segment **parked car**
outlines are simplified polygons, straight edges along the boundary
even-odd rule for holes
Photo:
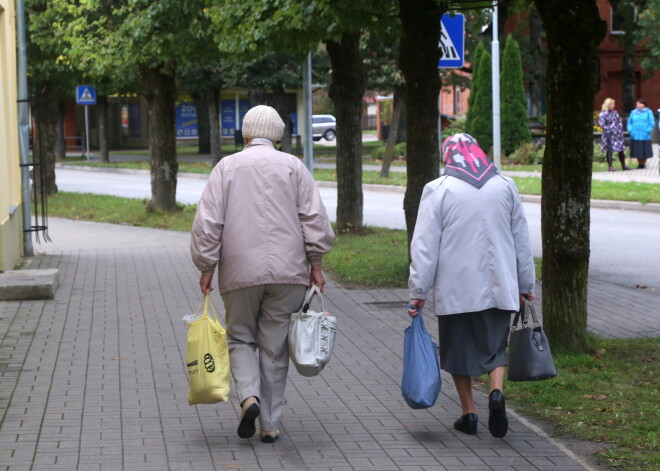
[[[334,140],[336,136],[336,120],[334,116],[330,115],[312,115],[312,123],[313,137],[314,141],[319,141],[322,137],[328,141]]]

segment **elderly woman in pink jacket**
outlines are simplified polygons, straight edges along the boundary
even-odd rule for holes
[[[256,432],[255,421],[259,418],[261,440],[270,444],[277,439],[289,363],[287,339],[290,315],[301,307],[307,287],[315,282],[322,290],[324,283],[321,267],[322,258],[332,247],[334,235],[316,184],[308,170],[297,157],[275,150],[274,143],[281,139],[285,126],[276,109],[261,105],[250,109],[244,118],[242,132],[246,142],[245,150],[223,158],[214,168],[199,203],[192,229],[191,253],[194,264],[201,271],[200,290],[205,294],[211,290],[212,279],[217,266],[219,288],[225,307],[231,370],[242,409],[238,429],[240,438],[251,438]]]

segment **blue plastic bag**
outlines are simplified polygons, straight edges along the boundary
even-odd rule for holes
[[[436,351],[436,345],[432,341],[431,335],[426,331],[421,312],[413,318],[412,324],[405,329],[404,338],[403,369],[403,376],[401,386],[401,392],[407,404],[414,409],[422,409],[432,407],[436,401],[441,389],[441,379],[438,358]]]

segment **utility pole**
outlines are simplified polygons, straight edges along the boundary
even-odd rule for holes
[[[313,160],[313,147],[312,114],[312,75],[311,52],[309,52],[303,65],[303,109],[304,129],[303,143],[304,149],[304,161],[306,166],[312,174],[314,169]]]
[[[498,27],[498,11],[497,0],[493,1],[493,36],[491,48],[492,54],[492,95],[493,117],[493,161],[498,170],[501,170],[501,136],[500,113],[500,77]]]
[[[22,208],[23,226],[23,251],[25,256],[30,256],[34,254],[32,241],[31,188],[29,172],[29,127],[28,104],[27,69],[26,35],[25,24],[25,9],[23,0],[16,0],[16,13],[18,44],[18,55],[17,59],[18,75],[17,80],[18,90],[18,115],[19,137],[19,148],[21,175]]]

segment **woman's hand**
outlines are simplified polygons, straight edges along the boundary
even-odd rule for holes
[[[312,266],[310,274],[310,287],[315,284],[319,287],[320,292],[323,293],[325,282],[320,266]]]
[[[419,299],[411,299],[409,305],[408,313],[410,317],[414,317],[418,315],[419,313],[423,308],[425,304],[425,300]],[[409,307],[412,306],[412,309]]]
[[[203,295],[207,295],[209,293],[213,290],[212,285],[212,283],[213,275],[201,275],[199,283],[201,291]]]

